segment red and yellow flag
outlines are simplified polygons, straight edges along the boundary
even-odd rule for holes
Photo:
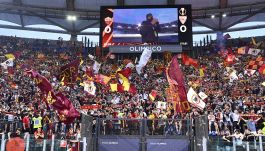
[[[152,90],[150,94],[149,95],[150,100],[153,101],[154,101],[157,95],[157,91],[156,90]]]

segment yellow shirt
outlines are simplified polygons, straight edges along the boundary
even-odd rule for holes
[[[35,117],[31,120],[33,120],[33,126],[34,130],[36,128],[41,128],[42,126],[42,122],[41,124],[42,118],[42,117],[35,118]]]

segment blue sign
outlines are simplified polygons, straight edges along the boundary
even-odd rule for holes
[[[187,139],[147,139],[147,151],[189,151],[189,140]]]
[[[102,138],[100,139],[99,140],[99,151],[139,151],[140,147],[139,142],[140,140],[136,138],[118,138],[114,139],[106,138]]]

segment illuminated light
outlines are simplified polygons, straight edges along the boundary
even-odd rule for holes
[[[137,27],[141,27],[141,23],[136,24],[139,26]]]
[[[212,20],[214,17],[215,19],[215,15],[211,15]]]
[[[221,16],[223,17],[226,17],[227,15],[225,13]]]
[[[130,25],[129,27],[126,28],[131,29]]]
[[[77,19],[77,17],[73,15],[67,15],[67,20],[72,21],[76,21]]]
[[[122,26],[118,25],[117,28],[122,28]]]
[[[170,26],[165,26],[167,28]]]
[[[174,24],[170,26],[175,27],[177,26]]]
[[[72,20],[75,21],[76,21],[77,17],[76,16],[72,16]]]
[[[72,18],[72,17],[68,15],[67,18],[67,20],[71,20]]]

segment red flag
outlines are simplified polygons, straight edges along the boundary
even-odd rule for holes
[[[78,74],[78,68],[81,60],[79,59],[77,59],[75,60],[70,63],[66,65],[61,67],[60,71],[61,71],[58,79],[61,81],[63,79],[62,83],[63,82],[71,85],[75,84]]]
[[[259,57],[254,60],[251,60],[246,67],[248,69],[256,70],[265,63],[265,59],[263,57]]]
[[[117,84],[117,91],[121,93],[125,92],[124,91],[124,86],[123,88],[122,84]]]
[[[149,93],[149,98],[153,101],[154,101],[157,95],[157,91],[156,90],[152,90],[150,94]]]
[[[75,120],[74,119],[80,116],[79,112],[76,110],[70,100],[60,92],[56,94],[55,95],[53,91],[49,91],[47,98],[47,103],[51,105],[54,109],[58,111],[61,122],[62,120],[65,123],[71,123]]]
[[[130,76],[132,72],[131,68],[126,68],[122,70],[117,72],[118,74],[122,74],[124,77],[129,78],[129,76]]]
[[[180,100],[177,104],[178,107],[176,107],[178,112],[188,111],[190,109],[189,106],[190,105],[186,106],[187,102],[187,93],[185,87],[185,83],[183,74],[180,68],[177,60],[177,56],[174,56],[170,64],[168,71],[168,77],[170,78],[169,82],[170,82],[171,88],[177,93],[178,93]],[[170,81],[174,81],[172,84]],[[177,82],[177,86],[176,84]]]
[[[191,65],[196,68],[200,67],[199,66],[198,61],[195,59],[191,58],[188,56],[184,54],[182,54],[182,62],[186,65]]]
[[[34,80],[40,90],[45,94],[46,94],[50,91],[52,90],[52,86],[48,80],[46,78],[35,71],[31,70],[27,70],[26,73],[30,75]]]
[[[135,95],[137,92],[137,90],[135,86],[131,84],[128,92]]]
[[[97,74],[96,76],[95,74],[94,81],[103,85],[107,85],[111,78],[107,76],[101,74]]]

